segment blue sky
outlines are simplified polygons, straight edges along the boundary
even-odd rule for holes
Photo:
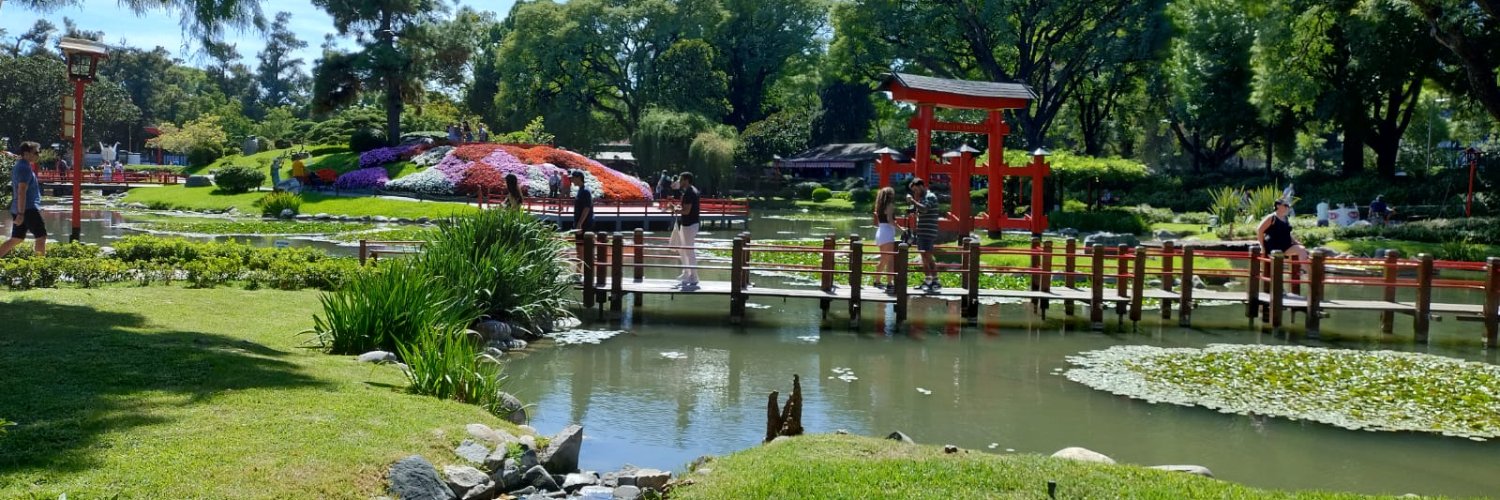
[[[46,18],[61,28],[64,17],[72,18],[82,29],[105,32],[105,41],[112,45],[126,45],[145,48],[161,46],[190,64],[201,65],[204,61],[195,45],[184,46],[184,38],[177,13],[163,10],[154,10],[138,16],[111,0],[88,0],[78,6],[65,8],[42,14],[7,2],[0,7],[0,27],[6,30],[7,42],[30,28],[38,18]],[[330,17],[305,0],[266,0],[260,3],[267,18],[273,18],[276,12],[285,11],[292,13],[291,27],[309,46],[298,54],[307,64],[308,70],[320,54],[319,48],[325,33],[335,33]],[[264,47],[264,38],[254,31],[238,32],[231,30],[225,38],[236,45],[239,52],[253,68],[253,56]],[[458,4],[472,7],[478,10],[495,12],[497,17],[504,17],[516,0],[460,0]]]

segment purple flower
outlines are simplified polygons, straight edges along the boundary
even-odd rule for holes
[[[346,173],[338,177],[334,186],[339,189],[357,190],[366,189],[376,189],[383,188],[389,180],[387,171],[382,167],[373,167],[356,170]]]
[[[359,164],[361,169],[382,166],[393,162],[398,161],[417,148],[417,144],[410,144],[404,145],[380,148],[364,152],[360,156]]]
[[[447,157],[431,168],[439,171],[448,179],[450,183],[456,183],[462,179],[463,173],[473,164],[460,158],[456,155],[450,153]]]

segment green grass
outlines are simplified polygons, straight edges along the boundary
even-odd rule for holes
[[[858,208],[867,208],[870,204],[857,204],[850,200],[844,200],[832,198],[822,202],[817,202],[805,200],[799,200],[794,202],[795,207],[817,211],[840,212],[850,212],[854,211]]]
[[[326,234],[367,231],[374,228],[374,224],[305,221],[217,220],[199,220],[201,221],[181,222],[155,221],[137,223],[134,227],[144,230],[160,232],[223,235],[293,235]]]
[[[1181,473],[1132,466],[1086,463],[1032,455],[998,455],[969,451],[948,455],[938,446],[907,445],[894,441],[851,436],[811,435],[759,446],[723,457],[710,463],[711,473],[691,475],[694,484],[672,490],[673,500],[737,498],[935,498],[994,498],[1047,499],[1046,485],[1050,479],[1058,482],[1057,498],[1288,498],[1333,499],[1373,498],[1357,494],[1325,492],[1290,492],[1256,489],[1228,482]]]
[[[306,214],[328,213],[333,215],[368,216],[382,215],[390,217],[418,218],[422,217],[437,218],[457,214],[477,212],[477,208],[460,203],[427,201],[419,202],[366,197],[339,196],[315,192],[305,191],[300,212]],[[261,212],[253,203],[268,193],[264,191],[230,195],[218,192],[215,188],[188,188],[178,185],[160,187],[133,189],[124,198],[125,203],[142,203],[155,208],[165,208],[200,211],[205,210],[219,210],[235,207],[243,214],[257,214]]]
[[[397,369],[357,363],[347,356],[329,356],[305,346],[317,295],[313,292],[190,290],[172,287],[120,288],[97,290],[52,290],[0,293],[0,351],[0,366],[5,366],[6,382],[0,385],[0,408],[15,423],[0,441],[0,498],[34,497],[109,498],[367,498],[384,493],[384,472],[392,461],[419,452],[439,464],[452,462],[451,447],[464,437],[464,424],[477,422],[513,432],[517,431],[479,407],[405,393],[406,381]]]
[[[1325,246],[1338,251],[1359,256],[1373,256],[1378,249],[1395,249],[1400,251],[1403,258],[1412,257],[1422,253],[1430,254],[1440,258],[1444,256],[1443,243],[1432,243],[1400,240],[1382,239],[1356,239],[1352,240],[1335,240],[1330,242]],[[1489,256],[1500,256],[1500,245],[1472,244],[1483,249],[1482,254]]]

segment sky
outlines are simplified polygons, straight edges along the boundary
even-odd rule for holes
[[[111,45],[126,45],[148,49],[160,45],[190,65],[201,66],[207,61],[195,43],[183,46],[191,37],[184,36],[176,12],[152,9],[139,17],[114,0],[84,0],[79,6],[67,7],[43,14],[7,2],[0,5],[0,29],[6,30],[6,43],[28,30],[38,18],[44,18],[61,28],[64,16],[73,19],[81,29],[105,32],[105,42]],[[291,28],[309,46],[295,55],[305,60],[308,69],[320,55],[320,49],[325,33],[336,34],[330,17],[306,0],[265,0],[261,2],[264,16],[271,20],[279,10],[292,13]],[[241,32],[230,29],[225,40],[235,45],[248,65],[253,66],[254,57],[265,45],[264,36],[252,30]],[[483,11],[493,11],[499,19],[509,12],[515,0],[459,0],[457,4]],[[350,40],[340,45],[351,46]],[[450,10],[456,10],[450,0]]]

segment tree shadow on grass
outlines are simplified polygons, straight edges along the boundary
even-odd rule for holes
[[[16,423],[0,440],[0,475],[25,469],[45,474],[82,470],[100,465],[96,453],[109,442],[102,440],[103,435],[172,422],[171,409],[200,404],[216,395],[235,390],[316,386],[324,383],[302,373],[296,365],[276,358],[288,354],[247,340],[206,333],[153,328],[140,314],[102,311],[83,306],[33,300],[19,300],[0,306],[0,416]]]

